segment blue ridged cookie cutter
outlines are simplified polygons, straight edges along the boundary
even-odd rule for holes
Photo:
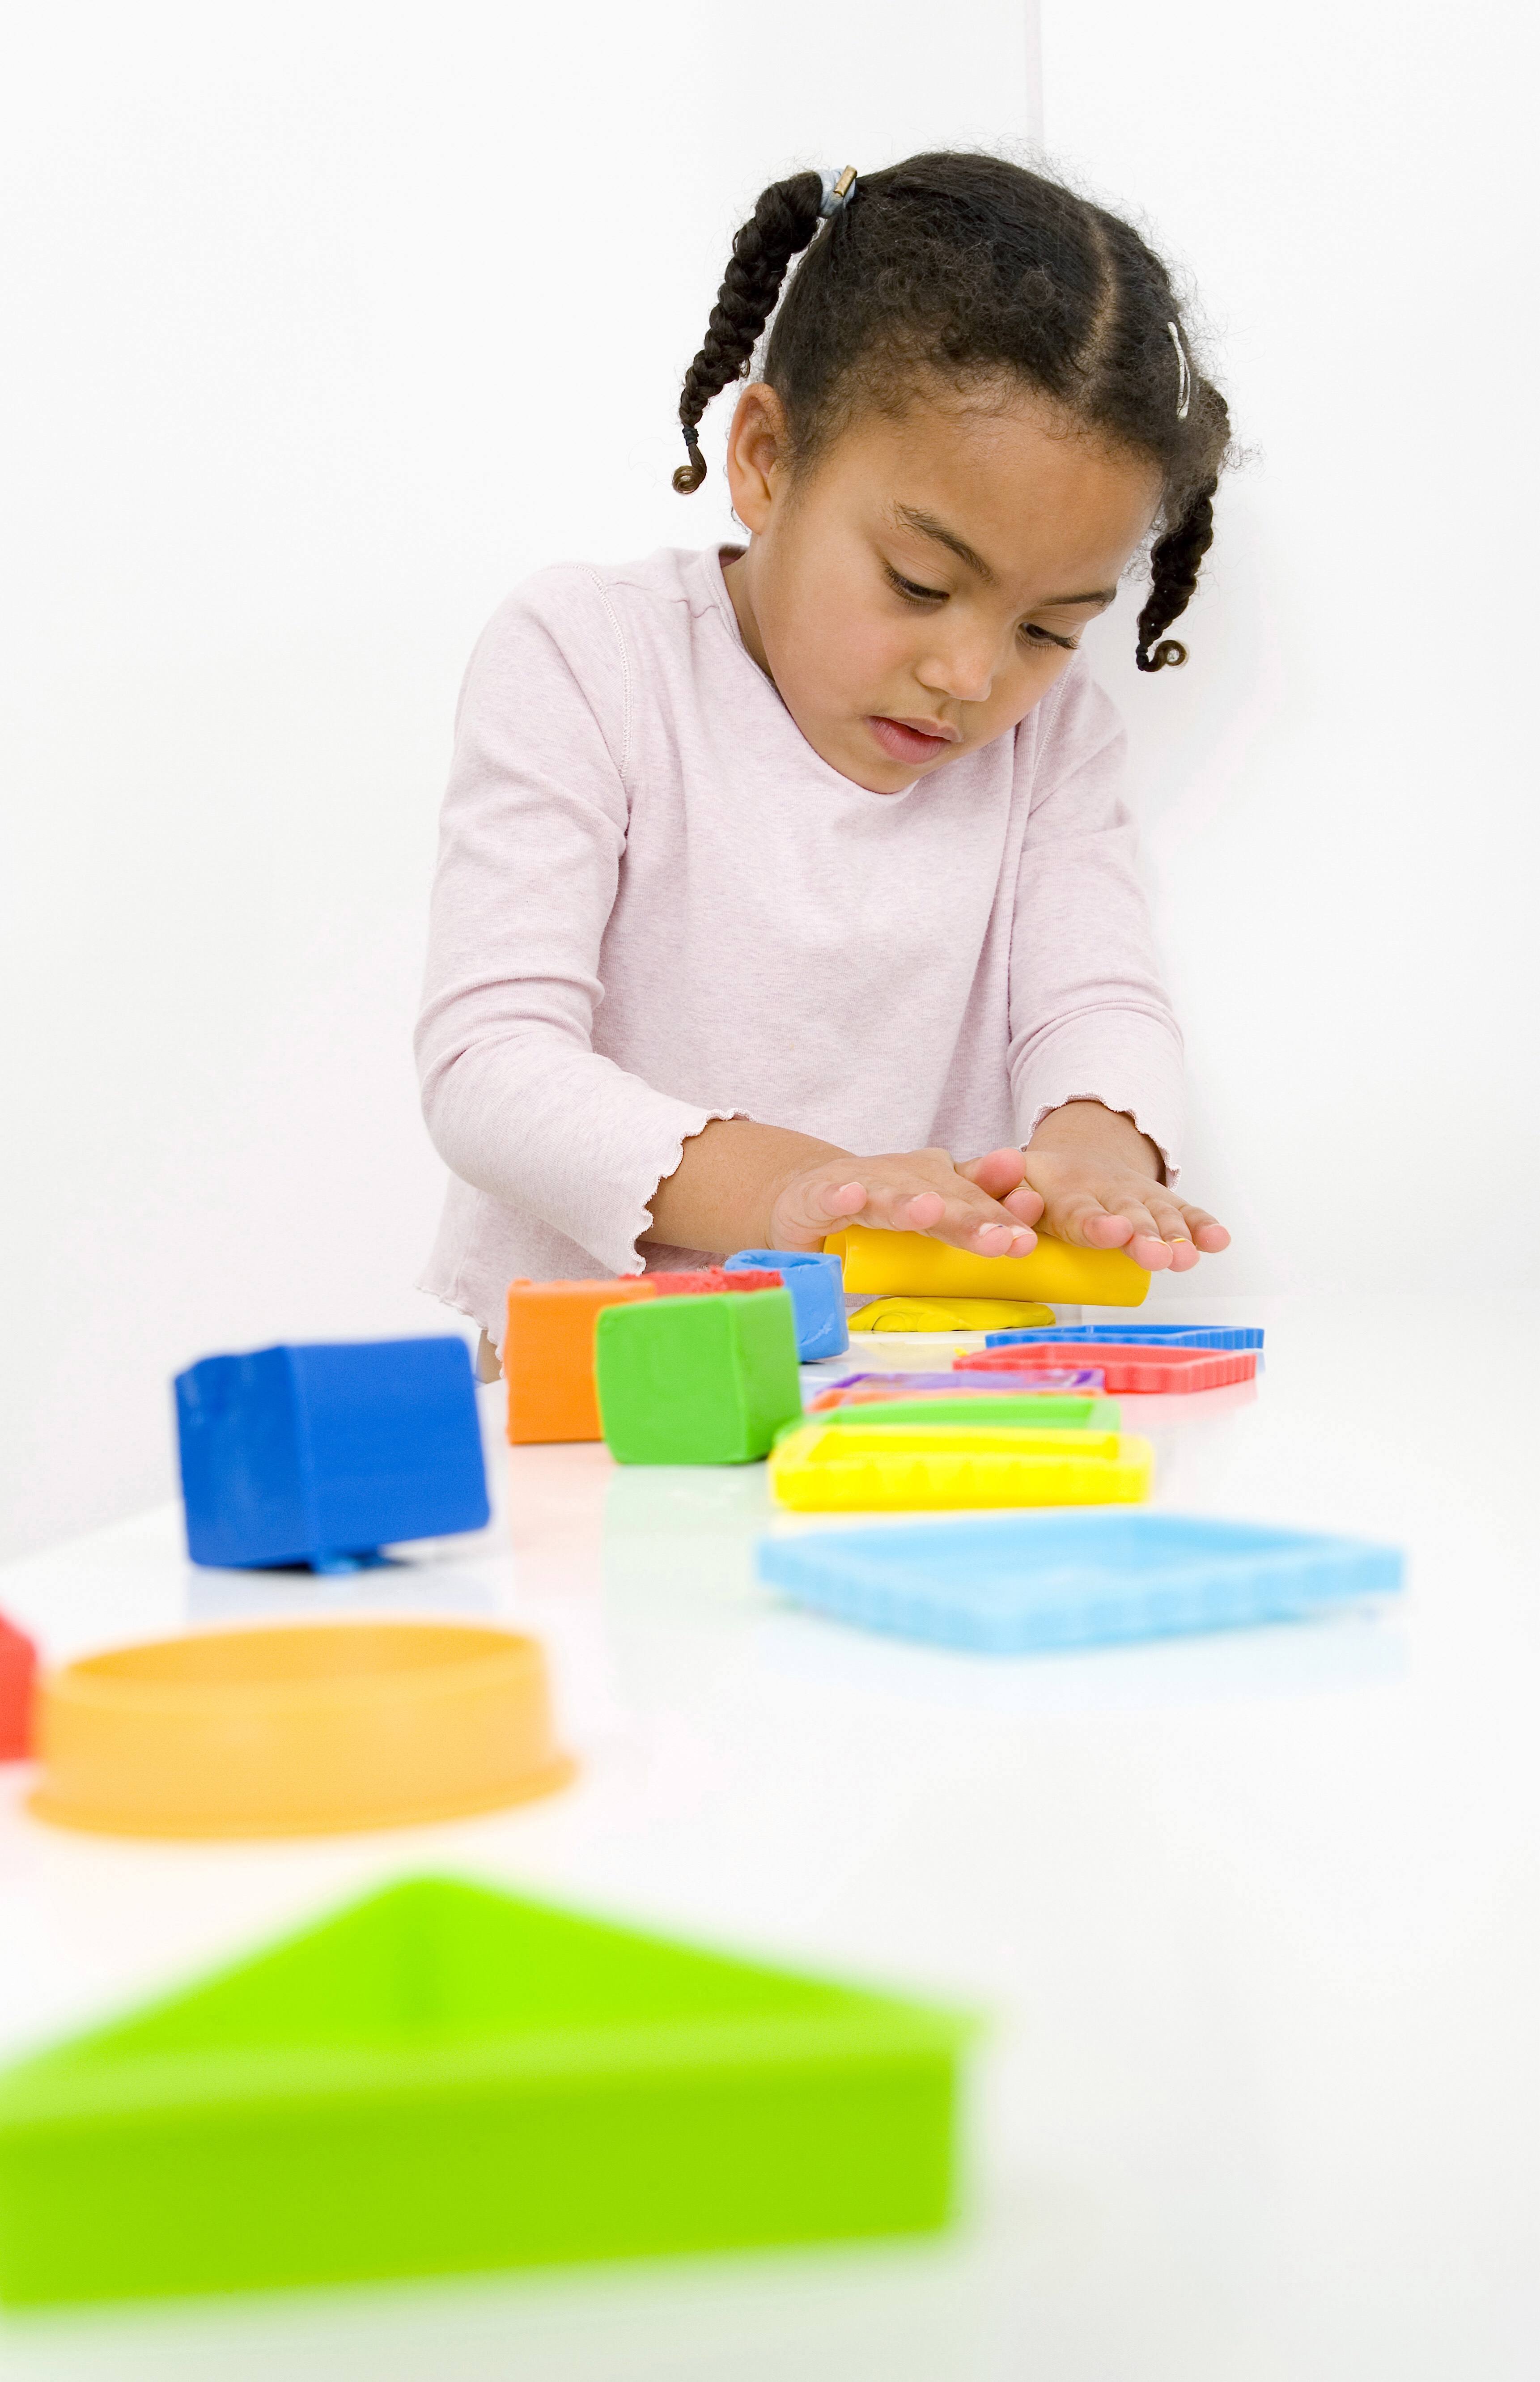
[[[1103,1511],[1001,1516],[762,1539],[755,1553],[759,1578],[796,1602],[861,1627],[962,1650],[1004,1654],[1104,1645],[1147,1638],[1304,1619],[1367,1597],[1394,1593],[1402,1587],[1403,1557],[1394,1547],[1238,1521],[1145,1512]]]
[[[1114,1324],[1103,1323],[1081,1327],[1055,1326],[1012,1328],[985,1333],[985,1345],[993,1347],[1018,1344],[1105,1344],[1184,1347],[1231,1351],[1263,1349],[1265,1335],[1262,1327],[1190,1326],[1147,1323]]]

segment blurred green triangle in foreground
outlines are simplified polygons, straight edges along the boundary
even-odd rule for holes
[[[921,2231],[945,2224],[951,2206],[959,2057],[972,2023],[958,2015],[713,1954],[453,1879],[420,1878],[397,1884],[182,1994],[14,2067],[0,2077],[0,2299],[11,2304],[280,2286]]]

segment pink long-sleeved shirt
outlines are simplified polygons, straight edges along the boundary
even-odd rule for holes
[[[1175,1173],[1181,1110],[1180,1046],[1133,866],[1134,827],[1117,792],[1124,739],[1113,707],[1078,658],[1012,734],[963,755],[896,795],[864,791],[819,758],[743,645],[717,555],[666,550],[625,568],[557,567],[538,574],[500,607],[475,649],[462,694],[443,824],[418,1050],[425,1117],[453,1179],[422,1286],[476,1320],[499,1345],[507,1281],[642,1271],[665,1253],[639,1246],[652,1195],[709,1119],[741,1114],[825,1138],[860,1154],[942,1145],[961,1159],[1027,1138],[1047,1111],[1080,1097],[1131,1113]]]

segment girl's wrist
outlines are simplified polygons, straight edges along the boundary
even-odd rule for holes
[[[679,1166],[659,1184],[649,1204],[653,1226],[642,1238],[726,1255],[742,1247],[775,1246],[771,1220],[777,1200],[797,1177],[824,1161],[849,1160],[849,1154],[835,1145],[788,1130],[741,1119],[714,1120],[685,1143]]]
[[[1094,1099],[1077,1099],[1050,1111],[1039,1122],[1027,1146],[1030,1150],[1057,1155],[1087,1155],[1116,1161],[1163,1185],[1167,1177],[1160,1151],[1127,1113],[1112,1111]]]

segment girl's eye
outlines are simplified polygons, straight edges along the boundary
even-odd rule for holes
[[[1070,652],[1079,650],[1078,641],[1058,636],[1034,623],[1025,623],[1021,631],[1025,638],[1038,645],[1046,645]]]
[[[890,567],[885,566],[886,578],[890,585],[909,603],[934,605],[946,600],[946,592],[930,589],[906,579]]]

